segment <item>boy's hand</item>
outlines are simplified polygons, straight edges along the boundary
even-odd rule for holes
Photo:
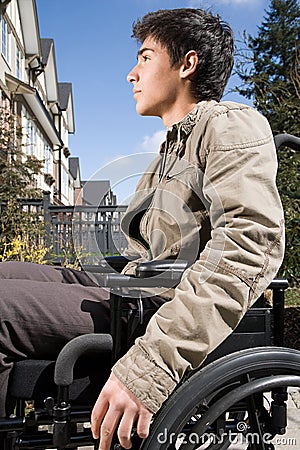
[[[127,449],[131,448],[131,432],[134,424],[136,424],[137,433],[139,437],[144,438],[148,437],[150,424],[153,414],[112,374],[111,375],[101,391],[93,409],[91,419],[91,424],[93,436],[96,439],[100,438],[99,450],[109,450],[114,432],[118,425],[118,438],[121,446]]]

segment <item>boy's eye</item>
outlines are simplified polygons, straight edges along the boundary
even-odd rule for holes
[[[146,62],[151,60],[151,55],[150,55],[147,53],[142,52],[137,55],[137,61],[140,62]]]

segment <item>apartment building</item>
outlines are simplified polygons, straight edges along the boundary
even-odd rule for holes
[[[54,39],[41,39],[39,27],[35,0],[0,0],[0,24],[1,28],[0,41],[0,94],[2,108],[9,109],[20,116],[23,130],[23,150],[28,154],[34,155],[44,162],[43,173],[37,177],[37,187],[50,193],[51,202],[55,204],[70,205],[74,204],[74,191],[79,181],[74,179],[70,170],[69,157],[71,153],[69,147],[68,138],[75,130],[72,91],[72,83],[58,82],[56,63]]]

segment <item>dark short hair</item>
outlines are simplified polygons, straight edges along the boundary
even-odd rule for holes
[[[170,59],[170,63],[172,67],[180,65],[188,52],[192,50],[197,52],[199,62],[195,73],[191,79],[192,83],[192,93],[198,101],[205,100],[220,100],[222,96],[233,66],[233,55],[234,51],[233,34],[231,27],[218,16],[200,9],[180,8],[181,9],[163,10],[149,13],[133,24],[133,35],[141,44],[146,38],[151,37],[160,43],[168,52]]]

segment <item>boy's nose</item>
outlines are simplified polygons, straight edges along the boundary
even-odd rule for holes
[[[138,77],[136,71],[134,69],[136,68],[134,68],[128,73],[127,77],[127,81],[130,83],[132,83],[136,82]]]

